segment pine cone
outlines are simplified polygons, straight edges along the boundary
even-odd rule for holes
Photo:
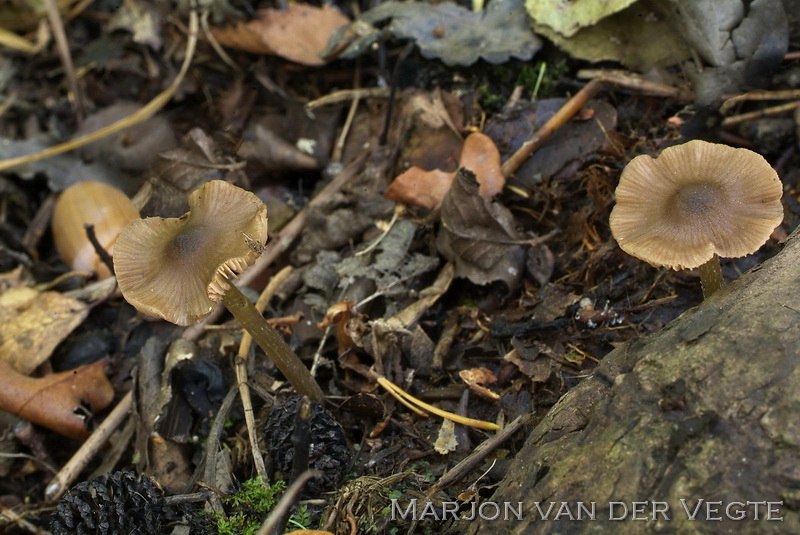
[[[310,479],[303,495],[315,496],[336,487],[350,465],[352,458],[352,452],[348,446],[343,429],[330,412],[316,402],[311,403],[312,414],[310,424],[309,468],[321,470],[324,474],[321,478]],[[271,410],[264,425],[265,445],[270,455],[274,469],[285,475],[289,474],[293,465],[294,449],[292,440],[297,417],[297,407],[302,397],[296,396],[288,399],[286,403]]]
[[[60,501],[51,517],[50,529],[54,535],[113,535],[117,534],[156,535],[160,533],[160,526],[165,507],[163,492],[152,479],[144,475],[137,477],[133,472],[122,471],[106,476],[100,476],[89,482],[83,482],[76,485]]]

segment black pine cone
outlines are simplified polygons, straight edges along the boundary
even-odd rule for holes
[[[114,535],[118,534],[155,535],[160,533],[160,526],[165,507],[163,492],[150,478],[144,475],[137,477],[133,472],[122,471],[106,476],[100,476],[89,482],[83,482],[76,485],[60,501],[51,517],[50,529],[54,535]]]
[[[349,467],[352,459],[352,451],[348,446],[343,428],[329,411],[316,402],[312,402],[309,435],[309,468],[320,470],[324,475],[320,478],[310,480],[306,486],[304,496],[315,496],[335,488]],[[276,470],[283,473],[285,478],[291,471],[294,460],[293,436],[297,422],[297,406],[302,398],[298,395],[288,399],[286,403],[271,410],[266,420],[264,428],[265,445],[270,455],[273,466]]]

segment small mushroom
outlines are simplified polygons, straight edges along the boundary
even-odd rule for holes
[[[141,312],[184,326],[197,322],[212,312],[217,302],[221,301],[251,335],[300,393],[320,402],[324,397],[322,391],[305,366],[274,329],[230,280],[253,264],[260,254],[267,237],[267,220],[266,207],[254,194],[223,181],[209,181],[192,193],[188,200],[190,211],[182,217],[165,219],[154,217],[133,221],[120,235],[115,244],[114,266],[119,286],[124,298]]]
[[[664,149],[656,159],[646,155],[637,156],[623,170],[616,192],[616,205],[610,214],[610,225],[613,236],[624,251],[655,266],[663,266],[674,269],[691,269],[699,267],[704,294],[706,298],[723,285],[718,256],[735,258],[753,253],[763,245],[783,219],[782,185],[775,171],[762,156],[750,150],[696,140]]]

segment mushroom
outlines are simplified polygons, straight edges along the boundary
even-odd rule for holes
[[[708,297],[723,285],[719,256],[734,258],[753,253],[763,245],[783,219],[781,199],[782,185],[775,171],[763,157],[750,150],[696,140],[667,148],[655,159],[647,155],[636,156],[623,170],[616,192],[616,204],[610,215],[611,231],[619,246],[627,253],[652,265],[678,269],[691,269],[699,267],[704,296]]]
[[[325,398],[322,391],[308,370],[275,330],[230,280],[253,264],[260,254],[267,237],[267,221],[266,206],[254,194],[223,181],[215,180],[206,183],[190,195],[188,201],[190,211],[182,217],[165,219],[154,217],[134,221],[125,228],[115,243],[114,266],[122,296],[139,311],[184,326],[197,322],[212,312],[218,300],[222,302],[300,393],[320,402]]]

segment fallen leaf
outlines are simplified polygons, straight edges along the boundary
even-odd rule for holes
[[[640,71],[647,71],[653,67],[673,65],[689,57],[690,51],[684,39],[673,25],[667,20],[647,0],[640,0],[627,8],[601,20],[594,25],[585,27],[570,37],[566,37],[546,24],[533,23],[534,32],[551,40],[560,48],[575,58],[583,59],[595,62],[606,60],[618,61],[629,68]]]
[[[438,206],[447,193],[455,176],[455,172],[447,172],[437,169],[427,171],[415,166],[396,177],[386,190],[385,195],[388,199],[405,204],[422,207],[431,210]]]
[[[581,166],[602,147],[617,124],[617,112],[613,106],[601,100],[592,100],[587,105],[586,110],[591,110],[591,120],[579,120],[575,117],[557,131],[529,158],[520,167],[513,176],[526,187],[534,188],[571,164]],[[484,133],[491,138],[502,152],[508,154],[513,153],[538,131],[544,123],[564,105],[565,99],[557,98],[520,103],[511,110],[497,116],[487,123]]]
[[[544,382],[549,378],[556,363],[551,357],[552,351],[546,346],[539,342],[533,342],[529,345],[525,345],[515,337],[512,341],[513,349],[502,358],[506,361],[513,363],[524,375],[530,378],[532,382]]]
[[[526,253],[523,247],[524,240],[516,229],[516,223],[512,214],[506,207],[495,201],[486,199],[478,193],[478,184],[472,171],[461,168],[441,206],[441,226],[437,238],[437,246],[441,254],[456,264],[456,276],[468,278],[473,283],[483,285],[496,281],[504,281],[512,290],[519,283],[525,263]]]
[[[493,401],[500,399],[500,395],[488,389],[483,385],[496,383],[497,379],[491,371],[484,367],[476,368],[463,370],[459,372],[460,378],[476,393],[480,396],[488,400]]]
[[[74,183],[89,180],[112,183],[118,179],[118,173],[105,163],[96,161],[89,164],[84,163],[76,154],[67,153],[57,155],[41,160],[31,162],[14,168],[14,174],[25,180],[33,179],[40,173],[48,178],[48,188],[53,191],[61,191]],[[44,134],[40,134],[20,140],[0,137],[0,160],[4,160],[27,155],[39,153],[57,143],[56,139]]]
[[[122,4],[115,12],[108,24],[109,31],[119,29],[127,30],[132,33],[134,42],[148,45],[155,50],[160,49],[162,44],[161,36],[162,32],[163,17],[149,2],[138,0],[123,0]]]
[[[426,171],[418,167],[414,166],[395,178],[385,192],[387,199],[429,209],[433,209],[440,205],[450,188],[457,172],[448,172],[437,169]],[[484,198],[488,199],[501,192],[505,184],[505,178],[502,173],[500,153],[490,137],[481,133],[471,133],[463,144],[459,163],[459,167],[468,169],[473,172],[479,184],[479,192]]]
[[[458,444],[458,443],[455,433],[455,424],[452,420],[443,419],[436,441],[432,444],[434,448],[439,454],[444,455],[455,450]]]
[[[80,416],[78,410],[84,405],[88,405],[92,412],[96,413],[108,407],[114,398],[114,389],[103,371],[108,361],[100,360],[94,363],[64,372],[49,374],[40,378],[33,378],[22,375],[6,361],[0,361],[0,408],[30,422],[46,427],[64,436],[78,440],[85,439],[89,434],[84,418]]]
[[[478,132],[469,135],[465,141],[460,160],[460,167],[467,168],[475,174],[479,184],[479,192],[484,198],[489,199],[501,192],[505,184],[505,178],[502,173],[501,166],[501,156],[493,140],[485,134]]]
[[[487,9],[473,11],[452,3],[445,2],[436,4],[412,1],[399,2],[393,1],[385,2],[366,12],[345,31],[338,34],[339,41],[333,41],[330,49],[346,48],[341,54],[341,58],[352,59],[370,49],[369,45],[378,39],[381,31],[372,26],[386,19],[393,19],[387,30],[397,38],[413,38],[424,57],[441,59],[446,65],[471,65],[481,58],[492,64],[501,64],[512,58],[528,60],[541,48],[542,42],[530,29],[522,0],[496,0],[489,3]]]
[[[253,53],[277,55],[298,63],[313,66],[323,65],[325,61],[319,55],[324,51],[333,32],[348,23],[349,19],[329,4],[318,7],[300,3],[289,3],[285,10],[271,9],[259,10],[255,19],[229,27],[213,29],[212,34],[222,45]]]
[[[566,37],[570,37],[582,28],[594,25],[602,19],[625,8],[637,0],[607,0],[599,2],[595,0],[574,0],[567,2],[560,0],[526,0],[525,5],[527,12],[536,23],[546,25]]]
[[[0,361],[7,362],[19,372],[27,375],[49,358],[55,347],[85,319],[89,311],[84,303],[56,292],[48,291],[39,293],[31,288],[16,288],[6,291],[0,298],[0,322],[3,326],[3,332],[0,338]]]

